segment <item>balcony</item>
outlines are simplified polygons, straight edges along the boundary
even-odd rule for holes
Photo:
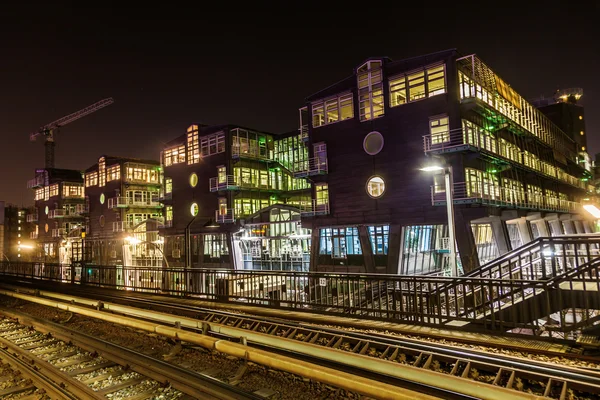
[[[30,232],[29,234],[29,238],[34,240],[37,239],[38,239],[38,232]]]
[[[39,217],[37,213],[33,214],[28,214],[26,218],[26,221],[29,223],[33,222],[37,222]]]
[[[54,210],[50,210],[48,214],[48,218],[50,219],[63,218],[67,215],[65,210],[63,209],[56,209]]]
[[[260,146],[241,146],[237,144],[232,144],[232,158],[245,158],[262,160],[267,161],[272,161],[269,155],[269,151],[266,147]]]
[[[302,205],[300,207],[301,216],[307,216],[326,215],[330,213],[329,203],[319,203],[318,205],[316,200],[312,200],[312,202],[308,204]]]
[[[133,229],[134,225],[132,222],[126,221],[118,221],[112,223],[112,231],[115,232],[125,232],[129,230]]]
[[[308,126],[307,124],[300,126],[299,131],[301,140],[306,142],[307,141],[309,140],[309,131]]]
[[[295,178],[300,178],[310,176],[326,174],[328,173],[328,165],[327,158],[321,157],[315,157],[307,160],[301,161],[296,162],[294,166],[294,170],[293,174]]]
[[[52,229],[52,236],[53,238],[57,238],[65,236],[67,233],[66,229],[64,228],[60,228],[58,229]]]
[[[225,175],[227,176],[216,177],[210,178],[209,183],[209,190],[212,192],[223,190],[238,190],[240,187],[238,180],[235,175]]]
[[[478,182],[474,183],[459,182],[454,184],[453,189],[453,200],[454,204],[480,204],[492,206],[561,212],[578,212],[581,208],[581,204],[573,201],[532,193],[522,191]],[[433,185],[431,191],[432,205],[437,206],[446,204],[446,192],[437,190]]]
[[[146,208],[161,208],[162,204],[154,199],[138,200],[133,198],[125,197],[116,197],[108,199],[108,209],[121,208],[135,207]]]
[[[159,197],[159,201],[168,201],[172,200],[172,192],[168,192],[170,193],[161,193]]]
[[[423,146],[425,154],[442,154],[465,151],[471,151],[485,153],[493,157],[516,165],[521,168],[529,170],[584,190],[588,187],[587,183],[567,173],[562,169],[540,159],[534,153],[525,153],[518,146],[511,143],[500,141],[482,128],[477,127],[469,130],[461,128],[439,133],[423,135]]]
[[[234,209],[225,209],[223,210],[216,210],[215,213],[215,221],[218,223],[233,223],[235,222],[235,218]]]
[[[45,177],[42,175],[41,175],[27,181],[27,187],[31,189],[36,188],[43,187],[45,184]]]

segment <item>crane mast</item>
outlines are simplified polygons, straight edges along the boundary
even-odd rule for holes
[[[54,135],[58,132],[59,128],[110,105],[114,102],[113,98],[108,98],[97,102],[78,111],[63,117],[57,120],[44,125],[34,132],[30,133],[30,140],[35,141],[40,136],[45,136],[45,168],[54,168],[55,164],[55,146]]]

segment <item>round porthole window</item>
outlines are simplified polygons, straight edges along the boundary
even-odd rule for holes
[[[49,208],[47,205],[45,208],[45,214],[48,215],[49,213]]]
[[[198,177],[196,173],[192,173],[189,178],[189,183],[192,188],[194,188],[197,186],[198,182]]]
[[[370,155],[375,155],[379,153],[383,149],[384,143],[384,138],[378,131],[374,131],[367,134],[364,139],[363,143],[363,147],[366,153]]]
[[[101,215],[99,219],[99,223],[102,228],[105,226],[105,219],[104,215]]]
[[[380,198],[384,194],[385,190],[385,183],[383,179],[379,176],[372,176],[367,182],[366,189],[369,196],[373,198]]]
[[[48,224],[45,224],[44,229],[46,233],[49,231],[49,227]]]
[[[190,212],[192,216],[196,216],[197,215],[199,211],[199,207],[197,203],[192,203],[191,207],[190,208]]]
[[[100,203],[103,204],[105,203],[105,196],[103,192],[100,196]]]

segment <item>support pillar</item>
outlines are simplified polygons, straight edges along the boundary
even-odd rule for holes
[[[388,257],[388,261],[386,273],[389,274],[398,274],[402,242],[402,226],[398,224],[391,224],[389,230]]]
[[[499,254],[499,255],[503,255],[510,251],[510,245],[508,240],[508,236],[505,225],[501,219],[497,216],[490,216],[490,222],[494,238]]]
[[[472,271],[480,266],[476,247],[470,222],[464,218],[462,210],[456,210],[455,215],[455,227],[456,241],[458,248],[463,271],[465,273]]]
[[[526,218],[522,217],[518,220],[517,224],[519,232],[523,245],[524,245],[532,241],[532,236],[527,223],[528,222]]]
[[[226,232],[226,241],[228,248],[229,258],[228,256],[229,264],[229,269],[243,269],[243,262],[241,259],[241,250],[238,245],[233,242],[233,234],[230,232]],[[240,255],[240,260],[238,260],[238,255]]]
[[[311,272],[318,271],[320,244],[320,228],[312,228],[311,235],[310,254],[310,258],[309,271]]]
[[[365,269],[367,273],[376,273],[375,265],[372,248],[370,241],[368,232],[367,227],[363,225],[359,225],[358,228],[359,238],[362,250],[364,262]]]

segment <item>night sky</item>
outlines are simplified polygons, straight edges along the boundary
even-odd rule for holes
[[[360,10],[326,9],[324,3],[283,3],[285,8],[265,8],[255,5],[236,10],[236,2],[222,2],[224,7],[153,9],[152,4],[166,5],[170,2],[146,2],[136,8],[99,6],[47,5],[39,8],[31,4],[20,9],[2,5],[0,27],[0,199],[19,204],[32,204],[33,195],[25,184],[44,163],[43,140],[29,142],[30,131],[106,97],[113,97],[116,103],[64,127],[57,136],[56,167],[84,169],[94,164],[101,154],[158,159],[162,143],[181,135],[191,123],[221,124],[232,123],[270,132],[286,132],[297,128],[298,109],[307,96],[351,74],[353,68],[369,56],[388,56],[395,60],[455,47],[464,55],[476,53],[526,99],[551,94],[558,88],[583,87],[586,110],[589,153],[600,152],[600,3],[596,1],[522,1],[523,7],[501,8],[496,2],[462,2],[438,7],[433,2],[421,2],[429,8],[418,9],[415,3],[398,2],[395,9],[384,8],[384,2],[363,3]],[[351,9],[353,2],[343,2]]]

